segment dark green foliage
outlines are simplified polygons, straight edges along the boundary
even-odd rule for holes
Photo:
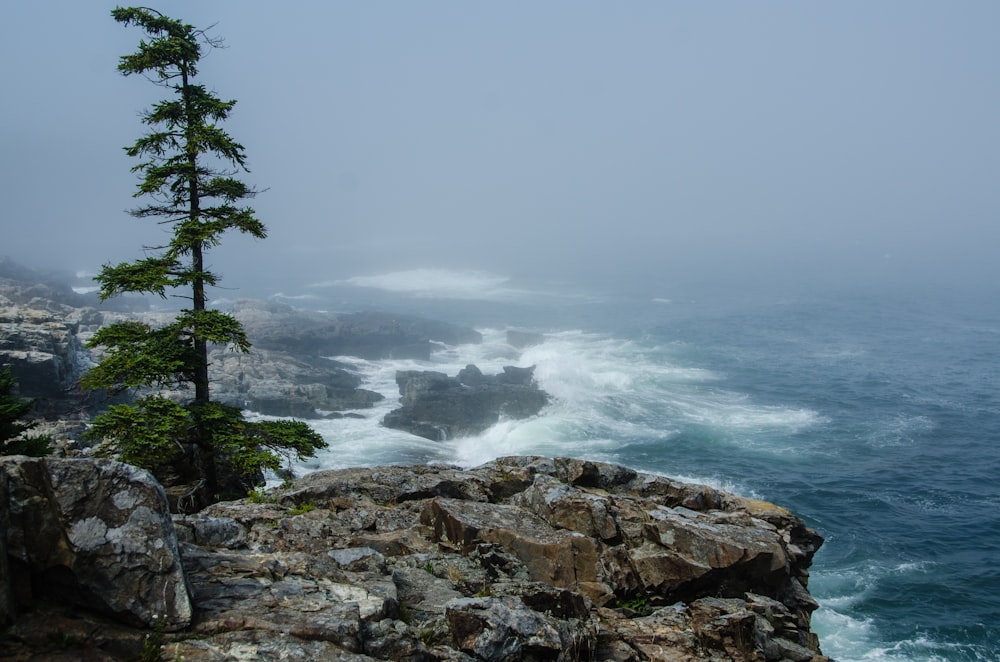
[[[9,367],[5,366],[0,371],[0,455],[25,455],[41,457],[51,453],[51,437],[38,435],[25,435],[34,425],[21,420],[32,409],[33,401],[23,399],[14,394],[16,379],[12,376]]]
[[[28,435],[4,442],[0,442],[0,455],[21,455],[33,457],[44,457],[53,453],[52,438],[47,435]]]
[[[210,439],[214,449],[227,460],[239,476],[250,477],[263,469],[276,470],[282,468],[282,461],[301,460],[314,455],[316,449],[326,447],[326,442],[304,422],[287,420],[246,422],[239,409],[214,402],[203,404],[191,404],[189,409],[197,427],[203,435]]]
[[[94,441],[106,440],[123,461],[152,471],[179,458],[184,452],[184,445],[191,437],[194,430],[194,423],[189,411],[182,405],[158,396],[147,396],[132,404],[114,405],[97,417],[86,433],[88,439]]]
[[[179,459],[185,452],[185,444],[196,440],[209,445],[215,455],[225,458],[237,475],[246,479],[247,487],[251,487],[255,477],[263,469],[278,470],[284,461],[312,457],[316,449],[326,445],[321,436],[301,421],[246,421],[239,409],[215,402],[180,404],[159,396],[147,396],[130,405],[116,405],[97,418],[86,434],[93,441],[109,440],[115,452],[126,462],[154,471]]]
[[[141,176],[135,195],[151,201],[129,212],[138,219],[152,219],[172,232],[166,245],[148,249],[145,258],[103,267],[97,278],[102,301],[125,293],[143,293],[166,297],[175,291],[192,303],[170,324],[157,328],[135,321],[123,321],[98,330],[88,345],[105,349],[105,358],[80,381],[85,388],[120,392],[133,389],[194,388],[191,402],[175,402],[153,394],[130,404],[113,406],[96,418],[88,437],[111,442],[109,447],[126,461],[154,470],[168,467],[190,475],[177,464],[187,462],[207,485],[211,495],[217,494],[220,464],[248,483],[258,482],[262,469],[279,469],[282,458],[307,458],[327,444],[302,422],[247,422],[238,410],[211,401],[208,374],[208,347],[217,343],[245,353],[251,346],[240,323],[231,316],[208,308],[207,287],[218,285],[218,276],[205,267],[205,251],[220,244],[224,233],[234,230],[263,240],[267,230],[251,208],[239,204],[257,193],[232,175],[247,171],[244,148],[217,125],[227,119],[236,102],[222,99],[195,82],[203,46],[214,47],[220,44],[195,28],[146,8],[116,8],[111,14],[120,24],[141,28],[146,35],[135,53],[120,57],[118,68],[123,75],[139,74],[170,92],[170,98],[154,103],[140,118],[150,130],[124,151],[140,161],[131,169]]]
[[[197,377],[197,367],[208,359],[198,351],[198,342],[225,344],[239,351],[248,351],[250,345],[240,323],[232,317],[216,310],[183,310],[174,322],[161,328],[153,328],[146,324],[134,321],[124,321],[99,329],[88,342],[91,347],[102,346],[107,347],[107,356],[82,379],[81,384],[88,389],[101,388],[117,391],[146,386],[169,387],[193,382]]]
[[[23,432],[30,429],[31,425],[20,421],[32,408],[32,402],[24,400],[13,393],[17,381],[11,374],[9,368],[5,366],[0,371],[0,441],[5,441],[18,436]]]

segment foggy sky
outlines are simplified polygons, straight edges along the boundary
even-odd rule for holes
[[[264,191],[252,204],[271,232],[266,241],[230,236],[210,259],[229,285],[291,287],[308,283],[365,279],[404,269],[472,269],[505,277],[569,283],[636,279],[665,284],[696,281],[857,283],[997,281],[1000,190],[1000,5],[995,2],[604,2],[249,2],[145,2],[225,39],[227,48],[209,53],[198,80],[237,104],[225,128],[246,147],[251,173],[244,179]],[[141,246],[159,243],[162,228],[127,216],[137,179],[122,148],[143,133],[137,114],[165,93],[141,78],[117,74],[118,56],[134,51],[142,33],[110,19],[111,3],[63,0],[5,3],[0,29],[3,77],[0,178],[4,203],[1,252],[27,264],[96,270],[100,264],[137,258]]]

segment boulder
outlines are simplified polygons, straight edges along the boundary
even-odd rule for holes
[[[579,659],[580,650],[574,650],[572,638],[565,642],[555,619],[532,609],[516,598],[463,598],[451,601],[446,606],[446,614],[455,646],[476,659],[500,662],[513,662],[528,659],[572,660]]]
[[[173,525],[163,490],[147,472],[119,462],[76,459],[14,457],[0,459],[0,471],[6,478],[9,497],[6,507],[6,551],[15,571],[31,581],[20,584],[16,602],[22,604],[38,599],[61,601],[104,612],[132,625],[154,626],[168,632],[189,626],[192,610]]]
[[[503,419],[522,419],[538,414],[548,402],[548,395],[538,387],[533,378],[533,367],[523,368],[508,366],[499,375],[485,376],[477,366],[469,365],[455,377],[433,371],[397,371],[396,380],[401,394],[400,407],[388,413],[383,419],[383,425],[434,440],[442,440],[479,434]]]

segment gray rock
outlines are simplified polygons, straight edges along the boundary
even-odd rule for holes
[[[236,353],[223,348],[214,348],[210,355],[210,374],[213,384],[213,397],[222,402],[268,415],[304,418],[316,418],[327,412],[369,408],[385,397],[380,394],[360,387],[361,378],[339,367],[332,361],[319,357],[299,359],[286,352],[256,348],[249,353]]]
[[[193,517],[189,519],[183,515],[175,515],[174,519],[177,530],[185,530],[190,531],[190,537],[184,542],[191,542],[198,545],[215,548],[238,549],[246,546],[247,538],[247,531],[243,525],[231,518],[223,517]]]
[[[330,550],[328,554],[338,565],[350,570],[367,570],[386,571],[386,561],[385,556],[376,550],[369,547],[353,547],[353,548]]]
[[[322,640],[316,641],[290,636],[276,636],[273,631],[256,629],[220,633],[209,638],[191,638],[164,646],[165,659],[189,662],[315,662],[321,660],[325,662],[370,662],[373,658],[363,654],[350,652],[333,642]]]
[[[572,659],[573,651],[565,651],[559,630],[553,619],[529,608],[515,598],[463,598],[451,601],[446,606],[446,615],[456,647],[480,660],[495,662],[512,662],[527,659],[550,659],[555,660]]]
[[[16,379],[20,396],[37,399],[35,412],[43,414],[56,412],[63,408],[73,409],[83,407],[86,401],[84,395],[75,390],[76,382],[91,363],[90,354],[84,347],[78,332],[89,311],[35,301],[26,306],[6,303],[0,298],[0,365],[8,365]]]
[[[31,574],[33,590],[41,597],[61,600],[102,611],[134,624],[158,627],[170,631],[188,627],[193,614],[172,522],[163,490],[147,472],[128,465],[110,461],[10,457],[0,460],[0,470],[6,474],[9,487],[9,527],[6,531],[7,554]]]
[[[401,396],[401,407],[388,413],[383,419],[383,425],[434,440],[443,440],[481,433],[504,418],[521,419],[536,415],[548,402],[548,395],[536,385],[532,376],[533,368],[505,367],[502,374],[487,377],[475,365],[469,365],[455,377],[432,371],[398,371],[396,377]]]

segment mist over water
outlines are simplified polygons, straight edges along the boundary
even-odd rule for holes
[[[359,418],[315,422],[331,447],[301,470],[393,463],[434,462],[473,466],[507,454],[567,455],[617,463],[776,502],[800,514],[827,539],[813,565],[810,589],[821,604],[813,619],[825,653],[839,660],[992,660],[1000,657],[1000,574],[994,568],[1000,545],[1000,450],[1000,396],[995,369],[1000,352],[1000,297],[990,286],[960,290],[922,287],[875,292],[852,289],[809,293],[795,288],[767,291],[678,290],[655,283],[636,283],[621,292],[531,286],[487,273],[406,270],[326,286],[333,299],[311,299],[318,308],[367,304],[474,325],[484,334],[483,344],[453,347],[438,343],[430,361],[363,361],[342,356],[385,401]],[[506,365],[535,366],[535,377],[553,401],[539,416],[524,421],[503,421],[479,436],[435,442],[380,427],[379,419],[398,404],[395,370],[437,370],[453,375],[470,362],[493,374]],[[545,342],[519,351],[506,343],[507,328],[543,332]],[[473,299],[468,283],[483,286],[482,300]]]
[[[318,422],[332,449],[305,469],[390,462],[478,462],[507,452],[580,455],[706,482],[791,506],[828,537],[812,577],[823,606],[815,617],[827,652],[841,660],[984,660],[1000,658],[997,497],[1000,339],[1000,231],[996,176],[1000,169],[1000,2],[970,0],[959,5],[910,0],[869,3],[618,3],[559,0],[542,3],[259,3],[175,0],[161,10],[227,41],[202,62],[200,83],[238,103],[224,128],[248,150],[247,183],[263,192],[252,205],[270,233],[263,243],[229,236],[207,258],[223,284],[211,293],[220,309],[242,297],[270,298],[310,309],[399,311],[475,326],[487,337],[482,346],[438,347],[429,363],[348,361],[387,400],[361,418]],[[138,35],[109,19],[110,4],[9,2],[1,28],[0,54],[7,63],[0,163],[5,215],[0,251],[30,265],[93,273],[103,264],[131,260],[168,239],[163,227],[127,216],[138,179],[122,149],[144,133],[138,115],[164,91],[115,72],[119,57],[136,49]],[[456,370],[473,361],[488,372],[508,363],[531,365],[554,403],[534,420],[502,422],[478,438],[431,442],[382,428],[377,421],[394,406],[396,369]],[[546,343],[518,353],[504,341],[509,327],[546,333]],[[170,298],[154,305],[178,309],[186,301]]]

